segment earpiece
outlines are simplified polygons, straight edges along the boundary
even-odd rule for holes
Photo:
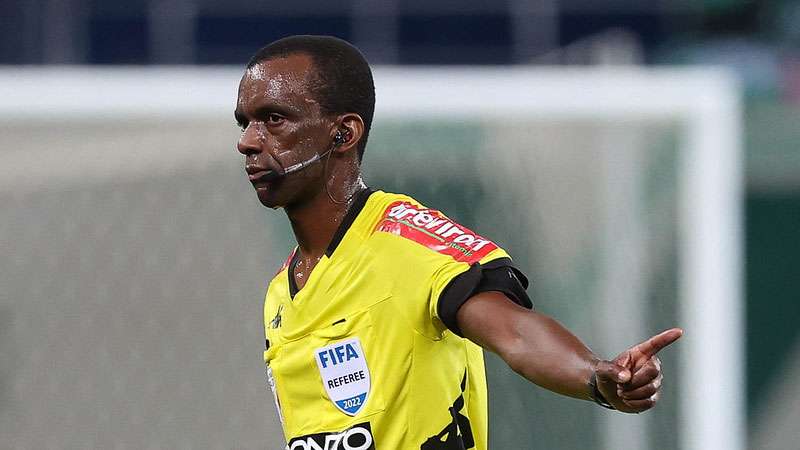
[[[346,133],[349,134],[348,132],[342,132],[342,130],[337,130],[334,137],[334,145],[337,146],[344,144],[347,140]]]

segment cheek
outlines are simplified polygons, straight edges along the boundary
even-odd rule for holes
[[[314,147],[314,140],[312,137],[308,136],[304,136],[298,140],[297,146],[300,148],[306,149],[310,149]]]
[[[272,129],[268,134],[267,146],[280,161],[290,162],[295,160],[294,154],[298,152],[298,146],[300,133],[298,133],[297,127],[288,124],[278,129]]]
[[[276,149],[276,154],[298,161],[309,158],[320,152],[325,151],[322,147],[324,146],[314,134],[319,134],[318,127],[313,125],[306,125],[292,124],[286,128],[280,137],[278,137],[279,145]]]

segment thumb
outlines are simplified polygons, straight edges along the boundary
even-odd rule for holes
[[[597,365],[595,371],[598,382],[612,382],[618,384],[627,383],[631,378],[631,371],[624,367],[609,361],[600,361]]]

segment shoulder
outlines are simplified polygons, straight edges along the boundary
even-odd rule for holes
[[[508,256],[493,241],[452,220],[440,210],[428,207],[406,195],[377,192],[381,196],[375,199],[379,205],[372,232],[392,235],[414,245],[422,246],[433,252],[448,256],[456,261],[471,264],[495,257]]]

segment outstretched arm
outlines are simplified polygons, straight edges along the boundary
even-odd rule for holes
[[[682,336],[682,330],[675,327],[626,350],[613,360],[609,361],[598,358],[576,337],[556,321],[548,316],[524,308],[510,301],[500,292],[490,291],[477,294],[462,305],[457,314],[458,324],[464,336],[486,349],[498,355],[516,372],[530,381],[554,392],[581,399],[592,400],[591,377],[596,376],[597,388],[606,400],[616,409],[625,412],[637,413],[652,408],[658,400],[661,383],[661,365],[656,353]]]

